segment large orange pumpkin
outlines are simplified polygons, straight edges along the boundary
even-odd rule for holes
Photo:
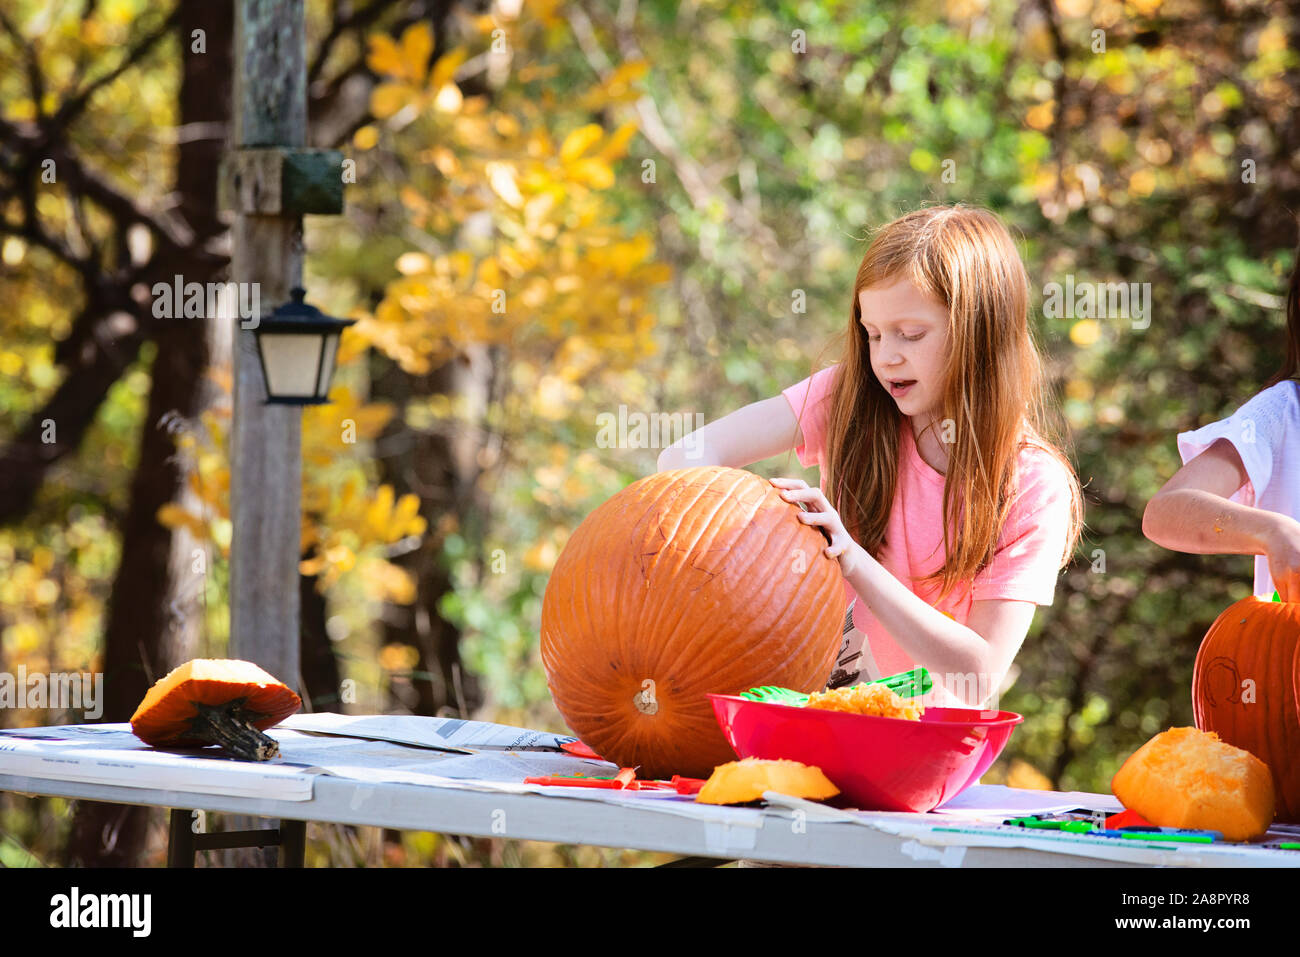
[[[569,538],[548,581],[543,601],[540,650],[552,696],[569,727],[604,758],[621,766],[639,766],[642,779],[680,774],[706,778],[715,766],[736,759],[717,723],[707,692],[735,694],[757,685],[778,685],[804,692],[820,691],[830,674],[841,639],[845,608],[843,579],[836,560],[825,557],[826,540],[816,528],[798,520],[799,507],[782,499],[776,487],[751,472],[723,467],[699,467],[659,472],[634,482],[591,513]]]
[[[1272,774],[1276,792],[1277,821],[1300,824],[1300,716],[1297,712],[1297,655],[1300,650],[1300,603],[1269,602],[1252,596],[1231,605],[1213,623],[1202,642],[1195,661],[1192,688],[1193,708],[1196,728],[1217,733],[1222,741],[1249,752],[1267,764]]]

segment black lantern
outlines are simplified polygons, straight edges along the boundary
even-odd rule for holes
[[[301,405],[326,404],[341,331],[356,321],[335,318],[304,302],[305,289],[296,287],[291,290],[293,301],[276,308],[270,316],[262,319],[254,331],[268,396],[267,403]]]

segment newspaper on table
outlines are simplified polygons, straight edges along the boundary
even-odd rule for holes
[[[561,744],[578,741],[576,737],[481,721],[413,715],[347,715],[329,712],[294,714],[276,726],[306,733],[337,735],[374,740],[380,740],[471,755],[475,749],[526,751],[544,750],[561,751]]]
[[[155,750],[131,733],[129,724],[102,724],[7,730],[0,733],[0,773],[46,780],[70,781],[124,787],[193,792],[226,796],[255,797],[291,801],[308,801],[312,795],[312,776],[298,767],[280,765],[275,762],[248,762],[228,756],[217,750],[191,749]]]
[[[525,777],[551,775],[613,776],[619,769],[611,763],[577,757],[558,750],[558,743],[571,738],[483,723],[428,718],[429,728],[407,719],[417,716],[394,716],[396,722],[358,722],[366,737],[298,731],[280,724],[265,731],[280,744],[280,756],[264,762],[249,762],[232,757],[215,748],[155,749],[138,739],[127,724],[75,725],[0,731],[0,774],[148,789],[298,801],[311,800],[314,776],[326,774],[377,783],[396,783],[518,792],[546,792],[546,787],[524,783]],[[476,752],[448,745],[445,741],[487,743],[488,750]],[[345,722],[310,722],[313,727],[347,727]],[[507,742],[548,750],[507,750]],[[373,732],[411,740],[369,739]]]

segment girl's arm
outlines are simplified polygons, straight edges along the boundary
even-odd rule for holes
[[[989,696],[997,692],[1032,623],[1036,605],[1029,601],[994,599],[973,602],[967,625],[960,624],[920,598],[856,543],[850,542],[844,553],[849,560],[845,576],[854,590],[903,651],[929,671],[934,679],[970,707],[984,707]]]
[[[1166,548],[1197,554],[1246,554],[1267,556],[1271,575],[1283,601],[1300,601],[1300,523],[1286,515],[1229,501],[1230,497],[1249,479],[1237,450],[1229,440],[1220,438],[1176,472],[1150,501],[1144,510],[1142,530],[1147,539]]]
[[[984,707],[990,695],[994,695],[1028,632],[1036,607],[1032,602],[1002,599],[974,601],[967,625],[960,624],[932,606],[909,589],[848,535],[839,517],[820,489],[809,487],[799,479],[770,479],[787,501],[806,503],[813,511],[799,513],[800,522],[822,526],[832,538],[825,554],[838,559],[845,578],[902,650],[931,673],[934,680],[972,708]]]
[[[657,460],[657,471],[708,465],[720,465],[741,468],[803,444],[804,440],[796,417],[784,395],[778,395],[745,406],[691,433],[662,451]]]

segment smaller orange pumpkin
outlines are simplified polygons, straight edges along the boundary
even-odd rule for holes
[[[299,710],[302,701],[296,693],[254,663],[240,660],[196,659],[183,664],[153,684],[131,719],[132,731],[145,742],[158,747],[198,747],[214,743],[245,759],[260,761],[279,756],[278,742],[261,732]]]
[[[788,760],[769,760],[754,758],[748,758],[717,766],[696,796],[696,802],[714,804],[738,804],[761,799],[764,791],[773,791],[797,797],[820,800],[835,796],[840,793],[819,768]]]
[[[1112,791],[1122,804],[1157,826],[1220,831],[1229,841],[1248,841],[1265,834],[1275,816],[1275,791],[1269,766],[1249,752],[1223,742],[1217,734],[1190,727],[1176,727],[1156,735],[1126,760],[1112,780]]]

